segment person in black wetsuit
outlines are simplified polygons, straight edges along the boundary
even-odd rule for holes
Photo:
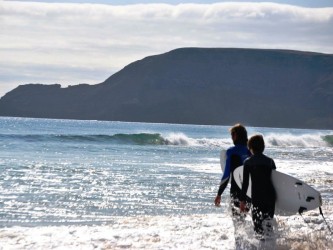
[[[239,166],[243,165],[243,161],[250,156],[250,152],[247,147],[247,142],[248,140],[246,128],[240,124],[237,124],[231,128],[230,131],[234,146],[229,148],[226,152],[226,160],[224,172],[221,180],[217,195],[214,202],[216,206],[220,206],[221,200],[221,196],[228,184],[229,180],[231,180],[230,195],[231,199],[230,200],[231,209],[232,213],[232,217],[235,229],[235,233],[237,234],[238,228],[241,227],[243,222],[245,218],[245,215],[239,212],[239,199],[241,191],[237,185],[234,179],[232,174],[235,169]]]
[[[246,211],[246,194],[249,183],[249,178],[251,175],[252,186],[251,190],[252,204],[252,218],[255,232],[257,233],[259,237],[272,234],[273,230],[271,222],[274,216],[276,196],[274,188],[271,179],[272,170],[276,168],[274,160],[268,157],[263,154],[265,146],[264,140],[261,135],[255,135],[250,138],[248,142],[248,147],[252,154],[252,156],[245,160],[244,164],[243,181],[240,199],[240,208],[241,212]]]

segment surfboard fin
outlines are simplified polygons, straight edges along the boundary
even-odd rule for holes
[[[321,207],[319,207],[319,209],[321,216],[322,216],[325,223],[330,233],[333,235],[333,233],[323,214]],[[303,207],[300,207],[299,211],[298,211],[300,215],[303,219],[306,224],[311,228],[309,224],[305,219],[302,214],[302,212],[306,211],[307,209]]]
[[[316,198],[309,196],[306,198],[306,202],[312,202],[310,201],[315,199]]]
[[[300,207],[298,211],[298,212],[300,215],[305,211],[307,211],[307,208],[303,207]]]

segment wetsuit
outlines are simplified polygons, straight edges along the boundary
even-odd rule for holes
[[[246,215],[243,213],[241,213],[239,208],[240,204],[239,200],[240,196],[241,190],[238,186],[233,177],[233,171],[239,166],[243,165],[244,160],[250,156],[251,154],[246,145],[247,144],[239,144],[235,143],[235,146],[231,147],[226,152],[226,162],[224,171],[218,192],[218,196],[221,196],[228,184],[230,178],[231,179],[230,196],[231,197],[230,206],[232,215],[232,219],[235,233],[235,240],[237,248],[235,249],[241,249],[240,246],[242,246],[242,237],[241,233],[243,228]]]
[[[268,157],[263,154],[256,154],[245,160],[244,164],[243,183],[240,198],[241,202],[246,200],[246,192],[248,188],[249,182],[249,176],[251,176],[252,186],[251,190],[252,204],[252,218],[254,225],[254,229],[257,233],[262,235],[266,229],[263,226],[264,220],[268,220],[272,219],[274,215],[276,196],[274,188],[271,180],[271,176],[272,170],[276,168],[274,160]],[[266,225],[268,230],[271,230],[271,226],[269,223]]]
[[[241,190],[240,189],[237,185],[232,175],[233,171],[239,166],[243,165],[244,160],[250,156],[250,153],[246,145],[238,144],[234,146],[229,148],[226,152],[226,162],[225,169],[223,174],[218,192],[218,195],[221,196],[221,195],[227,186],[228,182],[231,177],[231,185],[230,192],[231,200],[234,206],[239,207],[239,198]]]

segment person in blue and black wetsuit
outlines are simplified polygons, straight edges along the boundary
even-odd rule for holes
[[[244,161],[243,183],[240,198],[240,210],[245,213],[246,209],[246,193],[249,183],[249,177],[251,177],[252,185],[251,189],[252,205],[252,218],[255,231],[259,237],[272,235],[273,231],[272,224],[272,220],[274,215],[276,195],[271,179],[272,170],[276,168],[274,160],[264,155],[263,153],[265,146],[263,137],[260,135],[256,135],[251,137],[248,143],[248,147],[253,155]]]
[[[242,222],[244,219],[244,214],[240,213],[239,208],[240,203],[239,201],[241,190],[237,185],[234,179],[232,174],[235,169],[239,166],[243,165],[244,160],[250,156],[250,152],[247,147],[248,138],[246,129],[242,124],[237,124],[230,129],[232,141],[233,139],[234,146],[229,148],[226,152],[226,158],[225,169],[222,177],[217,195],[215,199],[215,205],[220,207],[221,200],[221,196],[228,184],[231,179],[230,195],[231,199],[231,206],[232,216],[235,228],[235,232],[239,226],[238,222]]]

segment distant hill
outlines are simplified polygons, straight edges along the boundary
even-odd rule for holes
[[[298,51],[280,50],[205,48],[180,48],[161,55],[150,56],[130,64],[98,85],[88,85],[84,84],[63,88],[58,85],[31,84],[19,86],[0,99],[0,116],[10,116],[49,118],[80,119],[130,121],[172,123],[229,125],[238,122],[253,126],[333,129],[333,55]]]

